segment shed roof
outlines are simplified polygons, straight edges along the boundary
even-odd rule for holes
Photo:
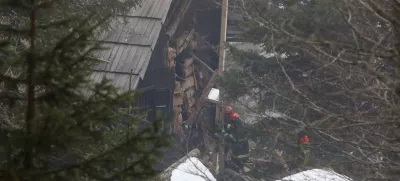
[[[97,39],[97,40],[103,42],[108,49],[103,51],[98,52],[94,55],[105,62],[95,65],[91,78],[96,82],[100,82],[105,77],[112,80],[114,86],[123,91],[129,90],[129,84],[133,90],[136,88],[140,79],[144,77],[145,73],[159,36],[163,24],[165,20],[172,1],[173,0],[143,0],[140,6],[132,9],[123,15],[117,15],[111,22],[111,30],[101,33]],[[133,74],[131,83],[129,83],[131,72]]]

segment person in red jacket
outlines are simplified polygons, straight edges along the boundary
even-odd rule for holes
[[[309,145],[309,138],[306,132],[304,131],[300,131],[298,134],[298,139],[299,143],[307,145],[308,143]]]
[[[232,120],[239,119],[240,117],[240,115],[238,113],[234,112],[233,111],[232,107],[228,105],[227,104],[224,108],[225,118],[225,120]]]
[[[235,126],[233,125],[240,124],[241,124],[240,117],[240,115],[232,110],[232,107],[228,105],[227,104],[224,108],[224,114],[225,112],[224,119],[224,125],[221,131],[224,133],[224,137],[226,137],[230,138],[229,141],[236,141],[236,140],[233,135],[235,131]],[[237,125],[236,127],[238,127]]]
[[[310,140],[306,132],[304,131],[300,131],[297,136],[298,138],[299,150],[302,158],[300,159],[302,160],[299,164],[303,166],[304,166],[308,165],[311,161],[311,151],[308,145],[310,144]]]

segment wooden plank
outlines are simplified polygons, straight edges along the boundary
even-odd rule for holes
[[[150,17],[158,18],[156,16],[158,12],[162,8],[161,5],[162,7],[162,2],[160,1],[156,1],[157,3],[154,7],[152,11],[147,15]]]
[[[148,48],[142,48],[142,52],[141,50],[140,54],[139,58],[138,58],[131,62],[132,63],[126,66],[129,67],[133,67],[133,68],[135,72],[140,74],[142,78],[144,76],[145,70],[143,72],[143,65],[145,65],[145,61],[149,61],[149,59],[147,59],[147,55],[152,53],[151,52]]]
[[[118,38],[118,42],[122,42],[132,44],[137,44],[137,42],[132,42],[132,40],[136,35],[135,31],[134,30],[136,27],[137,22],[140,21],[140,18],[125,18],[128,21],[122,28],[123,30],[122,29],[123,34]],[[118,17],[120,18],[124,18],[124,17]]]
[[[178,82],[176,82],[175,85],[174,93],[180,94],[183,93],[182,87],[180,83]]]
[[[181,120],[182,118],[181,113],[182,111],[181,106],[174,106],[173,109],[173,115],[174,113],[173,122],[173,133],[177,135],[179,135],[181,130]]]
[[[219,68],[217,68],[221,71],[224,71],[225,59],[225,47],[226,39],[227,23],[228,5],[228,0],[222,0],[221,9],[222,9],[221,22],[220,34],[219,49]]]
[[[164,7],[164,11],[163,16],[161,22],[164,23],[167,17],[168,12],[170,8],[172,1],[173,0],[164,0],[167,1],[168,4],[165,6]]]
[[[157,22],[158,24],[159,22],[158,20],[150,19],[149,18],[149,22],[146,26],[145,30],[142,35],[140,40],[140,44],[145,45],[149,45],[148,42],[149,39],[154,28]]]
[[[195,69],[194,64],[192,64],[193,74],[194,79],[195,89],[197,90],[199,86],[198,85],[197,78],[196,77],[196,73]]]
[[[108,64],[110,61],[110,57],[112,53],[113,48],[112,44],[106,44],[106,43],[102,45],[106,48],[108,49],[106,50],[105,51],[105,52],[103,56],[104,60],[109,62],[105,64]]]
[[[187,66],[189,67],[184,67],[184,76],[187,77],[191,76],[193,73],[193,71],[194,67],[192,66]]]
[[[222,0],[221,7],[222,11],[221,20],[220,37],[219,46],[219,68],[217,68],[221,71],[224,71],[225,59],[225,53],[226,33],[227,22],[228,6],[228,0]],[[218,156],[219,160],[217,164],[218,164],[218,168],[214,171],[218,176],[220,172],[222,174],[225,169],[225,157],[224,142],[221,142],[223,143],[218,145]],[[221,114],[218,120],[220,126],[224,124],[223,113],[223,104],[215,106],[218,108],[215,110]]]
[[[177,105],[178,106],[173,106],[173,111],[177,113],[181,113],[182,111],[181,106]]]
[[[153,28],[153,29],[150,35],[148,41],[147,39],[146,45],[152,45],[151,48],[154,49],[154,47],[158,38],[160,31],[162,27],[162,26],[161,22],[158,21]]]
[[[111,46],[111,48],[107,47],[107,45],[103,45],[104,48],[109,48],[109,49],[97,51],[93,56],[94,57],[99,59],[104,60],[104,62],[100,62],[94,66],[94,69],[97,70],[104,70],[108,62],[107,62],[112,51],[113,50]]]
[[[162,0],[161,8],[159,10],[156,14],[155,16],[156,18],[160,18],[164,19],[167,13],[167,9],[168,10],[171,3],[171,1],[169,0]]]
[[[135,33],[135,37],[131,40],[130,41],[135,44],[142,44],[140,43],[142,36],[142,32],[141,34],[139,30],[143,27],[146,22],[146,19],[139,18],[138,22],[132,27],[132,31]]]
[[[146,1],[146,5],[147,6],[143,7],[143,10],[141,14],[140,15],[140,16],[147,17],[149,16],[147,15],[151,12],[154,7],[155,3],[157,3],[157,0],[152,0],[147,2]]]
[[[110,71],[126,72],[129,73],[131,72],[130,68],[129,70],[124,70],[125,67],[128,63],[130,61],[128,56],[129,54],[129,53],[133,47],[132,46],[128,46],[124,45],[124,49],[123,52],[119,58],[115,60],[119,62],[118,63],[116,67],[114,68],[116,69],[110,69]]]
[[[148,23],[149,20],[147,19],[139,18],[139,20],[136,25],[135,25],[133,30],[136,34],[141,35],[145,32],[144,31],[143,28],[145,28],[145,24]],[[136,42],[139,42],[139,38],[138,41]],[[142,30],[143,32],[141,32]]]
[[[194,33],[195,32],[194,29],[189,30],[191,31],[185,31],[182,36],[180,36],[177,40],[177,46],[178,46],[180,50],[182,50],[187,46],[191,39],[193,39]]]
[[[176,94],[175,96],[174,94],[173,101],[173,105],[176,106],[184,104],[183,103],[183,98],[180,94]]]
[[[195,106],[196,104],[196,100],[193,98],[189,98],[188,103],[189,101],[189,107],[191,108]]]
[[[167,57],[168,67],[172,69],[173,68],[175,67],[175,62],[174,60],[176,56],[176,50],[174,48],[168,47],[168,53]]]
[[[149,52],[150,51],[149,48],[145,47],[138,47],[138,49],[136,53],[133,57],[131,62],[128,62],[130,63],[126,65],[126,69],[133,69],[135,73],[141,73],[140,71],[141,67],[140,67],[143,63],[140,62],[143,61],[144,61],[146,56]]]
[[[136,58],[135,60],[135,55],[138,54],[138,49],[141,47],[133,46],[129,46],[130,48],[128,53],[126,57],[125,58],[126,61],[125,62],[121,71],[122,72],[129,72],[130,74],[131,70],[132,69],[133,69],[133,73],[137,73],[135,69],[135,67],[129,67],[127,66],[130,66],[132,62],[138,61],[137,60]],[[128,68],[124,69],[124,67],[126,67]]]
[[[143,10],[147,4],[149,0],[144,0],[140,5],[135,8],[132,8],[132,11],[128,14],[131,16],[140,16],[142,14]]]
[[[141,20],[142,19],[136,18],[135,19],[136,21],[132,23],[129,27],[130,31],[130,35],[129,40],[128,39],[129,44],[141,44],[139,43],[140,37],[141,35],[136,32],[135,30]]]
[[[140,37],[138,41],[138,44],[142,44],[143,40],[148,38],[145,36],[146,32],[147,29],[149,24],[151,23],[149,22],[156,21],[151,19],[146,19],[143,24],[138,30],[138,32],[140,35]]]
[[[137,75],[132,77],[131,86],[132,86],[131,90],[133,90],[137,89],[140,79],[140,76]],[[127,89],[124,90],[129,90],[129,85],[129,81],[128,82],[125,86],[128,87]],[[129,80],[129,77],[128,79]]]
[[[105,70],[115,70],[115,69],[119,62],[118,61],[124,50],[124,45],[116,45],[114,46],[118,49],[115,53],[113,57],[110,57],[110,63]]]
[[[222,173],[225,168],[225,155],[224,144],[225,146],[224,140],[221,140],[221,141],[220,145],[219,143],[217,148],[218,152],[218,161],[214,164],[218,165],[216,170],[215,171],[216,174]],[[224,121],[223,107],[222,106],[224,105],[217,105],[216,108],[216,121],[220,122],[219,123],[219,125],[223,125]]]
[[[138,66],[136,67],[139,69],[138,72],[141,76],[142,78],[144,77],[148,66],[150,61],[151,56],[153,52],[152,51],[148,49],[148,51],[146,53],[144,58],[140,61]]]
[[[114,27],[112,27],[112,31],[109,32],[112,33],[113,33],[112,39],[108,41],[113,42],[118,42],[119,37],[123,34],[124,28],[124,26],[126,26],[125,20],[121,17],[117,17],[116,19],[117,25]]]
[[[197,115],[202,106],[204,102],[204,99],[208,94],[214,84],[215,79],[218,73],[218,71],[217,71],[215,72],[214,72],[207,84],[202,93],[199,99],[198,99],[194,113],[189,117],[188,121],[190,124],[195,120],[193,120],[195,116],[192,115]]]
[[[114,46],[110,45],[111,49],[110,50],[110,54],[106,60],[109,62],[105,63],[103,67],[100,67],[99,71],[100,70],[107,70],[107,68],[109,68],[112,64],[114,60],[115,56],[119,49],[119,47],[118,46]]]
[[[188,76],[190,77],[186,77],[184,82],[182,84],[182,88],[185,92],[188,88],[193,87],[194,87],[194,77],[192,76]]]
[[[180,11],[179,12],[175,12],[173,13],[178,14],[177,17],[174,18],[172,23],[169,21],[168,23],[172,25],[169,26],[169,30],[168,28],[167,33],[171,38],[174,35],[179,26],[183,20],[186,14],[186,13],[190,6],[192,2],[192,0],[185,0],[185,4],[181,5],[183,7],[179,7]],[[163,19],[163,23],[165,21],[164,17]]]
[[[186,90],[185,94],[186,94],[188,98],[194,98],[195,96],[196,89],[193,87],[189,88],[188,90]]]

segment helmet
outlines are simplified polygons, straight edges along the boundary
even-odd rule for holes
[[[241,116],[237,113],[233,113],[229,114],[229,120],[233,120],[241,118],[239,117]]]
[[[304,144],[309,144],[309,139],[307,135],[305,136],[302,137],[302,139],[301,137],[299,141]]]
[[[228,113],[232,111],[232,107],[228,105],[227,104],[224,108],[225,113]]]

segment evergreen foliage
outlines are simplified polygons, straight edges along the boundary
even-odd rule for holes
[[[303,1],[281,0],[251,0],[247,1],[233,0],[232,6],[236,7],[247,19],[241,23],[246,39],[262,46],[264,53],[256,52],[246,52],[230,47],[227,62],[233,61],[220,82],[225,92],[225,100],[234,104],[242,104],[247,110],[261,117],[253,126],[250,137],[256,144],[254,159],[273,153],[275,149],[283,150],[286,160],[298,160],[295,157],[304,155],[297,142],[297,133],[305,130],[310,138],[311,161],[309,166],[332,168],[357,180],[392,179],[399,177],[399,165],[394,163],[400,158],[397,152],[399,148],[397,141],[399,137],[398,116],[398,71],[400,59],[398,42],[400,21],[397,20],[400,4],[395,0],[378,2],[370,0],[362,1],[340,0],[317,0]],[[305,167],[297,163],[290,168]],[[273,117],[274,112],[284,116]],[[267,51],[271,56],[265,56]]]
[[[2,37],[0,44],[0,140],[0,180],[26,181],[33,180],[133,180],[147,178],[154,175],[153,165],[161,155],[161,149],[168,146],[168,135],[161,130],[157,121],[144,128],[138,128],[144,116],[131,114],[134,108],[130,105],[139,94],[132,91],[121,93],[106,79],[99,83],[93,83],[89,78],[93,66],[99,61],[91,56],[93,52],[103,50],[101,44],[89,41],[99,28],[101,28],[115,8],[127,8],[128,6],[115,7],[119,2],[103,0],[94,5],[92,1],[22,0],[2,0],[0,5],[2,12],[7,7],[12,11],[17,9],[20,16],[20,23],[13,24],[9,21],[1,25]],[[23,37],[28,42],[24,48],[19,47],[15,40],[16,36]],[[85,12],[87,5],[96,9],[88,16]],[[109,12],[106,14],[99,14],[99,12]],[[133,4],[137,1],[128,1]],[[90,4],[78,4],[85,2]],[[76,16],[86,17],[83,19]],[[42,20],[46,17],[51,19]]]

